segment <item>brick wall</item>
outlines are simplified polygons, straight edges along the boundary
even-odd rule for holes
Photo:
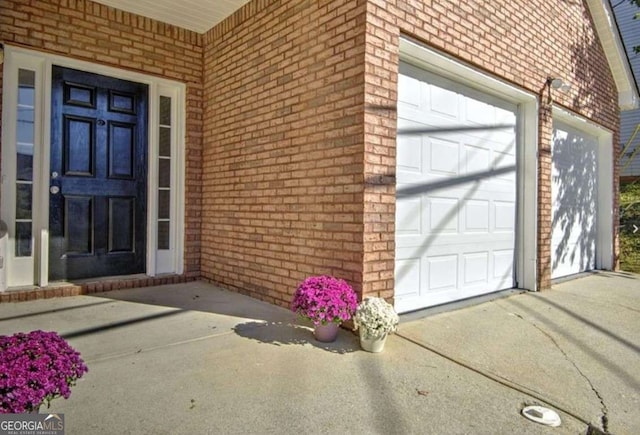
[[[402,33],[533,93],[540,94],[549,75],[561,76],[574,84],[569,94],[553,93],[555,102],[617,132],[618,120],[616,88],[584,3],[532,0],[523,4],[504,0],[467,1],[351,0],[252,0],[203,36],[85,0],[3,0],[0,4],[0,38],[3,42],[187,82],[187,128],[186,269],[193,277],[199,273],[220,285],[286,306],[297,283],[309,274],[330,273],[347,279],[359,292],[391,298],[393,294],[395,211],[395,110],[400,37]],[[551,208],[547,202],[539,208],[539,277],[544,288],[549,280]],[[539,161],[539,196],[546,200],[550,193],[550,157],[543,152]],[[547,112],[540,112],[540,151],[547,150],[552,128]]]
[[[363,233],[363,189],[364,1],[343,0],[327,1],[257,1],[249,3],[205,35],[203,181],[202,276],[219,284],[286,307],[298,283],[310,274],[331,274],[346,279],[360,292],[362,283]]]
[[[402,33],[431,47],[449,54],[478,68],[535,94],[543,92],[547,76],[560,76],[574,85],[567,95],[555,91],[552,95],[556,103],[595,121],[614,132],[613,144],[618,143],[618,116],[616,87],[589,13],[583,2],[550,2],[546,0],[533,0],[526,2],[513,2],[504,0],[466,1],[440,1],[370,0],[367,9],[366,38],[367,42],[365,100],[381,105],[395,102],[398,40]],[[542,113],[539,134],[539,194],[540,198],[538,244],[539,262],[538,269],[540,287],[545,288],[550,285],[551,232],[551,159],[548,151],[552,132],[552,125],[549,115]],[[395,171],[394,146],[394,111],[372,111],[368,109],[365,119],[365,175]],[[389,229],[382,226],[365,225],[365,269],[373,272],[365,278],[365,288],[390,294],[393,287],[392,272],[393,244],[389,237]],[[366,186],[365,202],[369,208],[365,213],[365,221],[374,220],[391,224],[394,213],[392,181],[384,188]],[[614,169],[614,230],[617,234],[618,170]],[[377,229],[387,229],[386,235],[377,234]],[[618,148],[614,147],[614,161],[617,161]],[[367,255],[371,249],[376,255]]]
[[[1,0],[0,5],[0,42],[32,49],[176,80],[187,84],[186,191],[186,228],[185,271],[187,275],[198,276],[200,267],[200,191],[202,123],[202,35],[86,0]],[[0,102],[2,88],[0,74]]]
[[[203,162],[203,275],[218,283],[285,306],[296,283],[310,273],[331,273],[349,279],[363,294],[393,297],[395,210],[395,113],[400,34],[406,35],[539,95],[549,75],[562,76],[574,85],[569,94],[553,93],[554,101],[616,132],[618,121],[615,86],[586,8],[579,2],[558,4],[535,0],[521,6],[507,2],[420,2],[375,0],[364,2],[279,2],[255,0],[205,35],[205,120]],[[542,288],[549,286],[551,249],[550,156],[542,152],[538,167],[541,205],[539,209],[539,282]],[[552,122],[544,111],[539,133],[541,151],[549,148]]]

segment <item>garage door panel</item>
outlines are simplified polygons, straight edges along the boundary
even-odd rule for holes
[[[398,151],[396,156],[398,169],[406,173],[414,173],[419,175],[423,173],[422,144],[422,138],[418,136],[405,135],[398,138],[398,145],[397,149]]]
[[[506,184],[511,187],[513,187],[517,181],[516,166],[516,162],[510,161],[493,168],[492,169],[492,182],[497,186],[505,185]]]
[[[414,78],[405,79],[401,73],[399,89],[398,122],[396,236],[396,308],[401,312],[512,287],[515,239],[516,177],[515,107],[484,97],[474,92],[468,94],[455,87],[448,87],[438,80],[433,85]],[[412,134],[403,134],[402,129],[410,129]],[[493,170],[507,168],[506,173]],[[414,92],[410,97],[405,92]]]
[[[500,152],[515,155],[516,147],[515,139],[513,133],[514,127],[515,129],[515,124],[507,123],[503,124],[496,120],[496,124],[501,125],[507,125],[511,127],[503,127],[491,129],[491,141],[493,144],[493,149]]]
[[[596,138],[571,126],[555,121],[552,148],[552,279],[594,269],[595,267],[597,228],[597,177],[598,169],[597,152],[598,142]]]
[[[489,215],[490,205],[489,200],[469,200],[465,202],[464,209],[464,231],[468,233],[471,232],[476,232],[489,233]]]
[[[433,292],[433,291],[454,290],[458,287],[458,275],[457,271],[458,267],[458,255],[444,255],[440,256],[430,256],[426,258],[426,262],[428,270],[428,291]]]
[[[465,107],[466,121],[472,123],[479,125],[490,125],[495,124],[496,118],[496,113],[494,107],[484,102],[476,100],[473,98],[465,98]]]
[[[496,169],[503,168],[513,168],[513,171],[507,173],[514,177],[515,175],[516,156],[511,152],[503,152],[494,149],[492,164],[492,168]]]
[[[512,234],[515,229],[515,218],[516,206],[515,202],[509,201],[493,201],[492,205],[493,207],[493,232],[502,232]]]
[[[491,152],[489,149],[467,144],[464,144],[465,160],[465,169],[467,174],[487,171],[491,169]]]
[[[430,160],[429,170],[430,174],[425,174],[427,176],[431,174],[436,175],[442,175],[451,176],[459,174],[459,143],[455,141],[435,138],[431,138],[433,139],[427,140],[430,154],[429,162]]]
[[[576,271],[585,271],[594,269],[595,265],[595,243],[585,243],[578,242],[574,243],[569,243],[558,245],[554,250],[552,263],[553,273],[552,277],[559,277],[571,275],[577,273]]]
[[[482,283],[486,284],[488,282],[489,254],[488,252],[475,252],[473,253],[467,253],[463,255],[463,282],[465,286],[474,285]]]
[[[419,286],[415,284],[422,281],[421,264],[420,258],[408,258],[396,261],[395,270],[396,281],[395,284],[395,294],[397,298],[415,298],[419,297]]]
[[[512,241],[515,227],[515,202],[507,200],[501,201],[489,192],[476,192],[472,199],[465,199],[461,208],[457,195],[445,196],[430,196],[426,195],[407,197],[398,197],[396,205],[397,237],[407,241],[401,246],[425,244],[425,237],[429,236],[429,240],[437,243],[457,243],[461,244],[490,242],[494,240]],[[501,194],[502,198],[509,199],[509,194]],[[455,241],[450,240],[452,235],[457,237]]]
[[[398,198],[396,202],[396,233],[400,236],[411,236],[415,237],[421,235],[423,226],[422,222],[423,216],[422,198],[418,196],[419,197]]]
[[[512,266],[513,250],[460,253],[450,249],[429,250],[433,255],[425,255],[404,260],[399,260],[396,264],[396,299],[401,302],[402,312],[415,307],[412,305],[405,305],[408,300],[419,298],[428,298],[437,304],[487,293],[487,287],[499,285],[507,288],[512,286]],[[418,284],[427,281],[427,286]]]
[[[495,116],[496,116],[495,120],[497,124],[510,125],[516,125],[517,117],[514,111],[499,107],[495,106]]]
[[[554,225],[552,235],[553,245],[557,246],[561,244],[574,244],[583,239],[585,240],[585,244],[593,244],[596,233],[596,223],[594,218],[581,218],[577,217],[574,219],[562,222],[558,225]],[[589,253],[585,251],[585,255],[589,255]]]
[[[429,98],[429,108],[432,112],[446,116],[452,119],[457,119],[459,115],[459,106],[458,95],[454,92],[442,88],[425,85],[425,89]]]
[[[457,198],[437,197],[428,197],[427,201],[427,205],[429,212],[428,230],[426,234],[457,234],[459,230],[458,221],[458,202]]]
[[[417,107],[421,106],[421,81],[407,75],[399,75],[398,80],[398,95],[399,103],[403,103],[410,106]]]
[[[513,266],[514,250],[508,249],[510,250],[497,250],[492,252],[493,264],[493,279],[504,283],[512,281],[513,270]]]

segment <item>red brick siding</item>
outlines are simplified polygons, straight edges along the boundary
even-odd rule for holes
[[[200,229],[202,117],[202,35],[89,1],[81,0],[3,0],[0,4],[0,42],[32,49],[176,80],[187,84],[186,159],[186,224],[185,273],[191,276],[198,276],[200,267]],[[0,82],[0,101],[2,87]]]
[[[512,2],[504,0],[466,1],[441,1],[369,0],[367,10],[365,100],[381,104],[394,101],[395,95],[390,95],[397,86],[393,71],[397,71],[398,37],[404,34],[535,94],[542,93],[548,75],[567,79],[573,86],[568,94],[552,93],[555,102],[598,123],[614,132],[613,144],[617,143],[619,116],[615,84],[588,10],[582,2],[551,2],[544,0],[533,0],[526,2]],[[548,151],[551,135],[551,121],[541,115],[540,135],[539,188],[540,205],[539,209],[538,252],[540,256],[538,268],[540,288],[549,287],[551,248],[550,243],[551,221],[550,187],[551,161]],[[395,171],[393,111],[368,112],[365,121],[365,175]],[[365,255],[364,270],[376,270],[372,276],[367,274],[363,284],[367,292],[381,292],[386,295],[392,294],[393,284],[391,279],[382,279],[392,275],[392,260],[384,267],[379,257],[393,259],[393,243],[388,239],[386,249],[376,241],[377,230],[365,225],[365,249],[381,249],[372,257]],[[381,215],[374,218],[392,223],[393,207],[387,200],[395,193],[390,185],[379,198]],[[618,168],[614,172],[614,228],[617,240]],[[368,187],[365,192],[365,203],[379,199]],[[383,150],[374,146],[382,142],[387,145]],[[379,95],[381,89],[389,90],[389,94]],[[368,240],[374,240],[371,248],[367,247]]]
[[[389,12],[370,3],[367,6],[365,67],[365,106],[366,110],[364,130],[365,138],[365,182],[364,235],[363,294],[386,298],[391,302],[394,295],[395,242],[395,208],[396,132],[397,78],[399,58],[399,34],[396,27],[389,24],[396,20]]]
[[[0,5],[0,38],[3,42],[187,82],[187,118],[186,271],[225,286],[280,305],[287,305],[298,281],[310,274],[330,273],[347,279],[360,293],[393,297],[395,210],[395,113],[400,34],[404,34],[538,95],[549,75],[564,77],[574,85],[569,94],[553,93],[555,102],[612,130],[617,144],[618,118],[616,88],[584,3],[534,0],[525,3],[502,0],[469,1],[351,0],[252,0],[206,34],[198,34],[84,0],[4,1]],[[544,111],[540,113],[539,206],[539,279],[542,288],[549,285],[551,207],[550,202],[550,157],[547,152],[551,134],[550,116]],[[614,220],[617,224],[617,193],[615,195]],[[616,168],[614,172],[614,192],[618,185]]]
[[[331,274],[346,279],[359,291],[362,285],[363,231],[363,189],[364,1],[341,0],[321,2],[311,1],[252,1],[205,35],[204,120],[203,171],[202,276],[219,284],[270,302],[287,306],[298,283],[309,274]]]
[[[551,179],[552,157],[551,147],[553,132],[553,120],[551,107],[542,104],[539,110],[538,123],[539,146],[538,149],[538,208],[537,212],[538,226],[537,271],[538,285],[542,288],[549,288],[551,280],[551,271],[552,254],[551,250],[552,236],[551,232],[552,222],[552,186]],[[540,98],[546,98],[544,94]]]

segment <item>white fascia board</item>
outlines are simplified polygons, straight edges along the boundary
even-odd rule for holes
[[[627,58],[625,49],[616,25],[614,19],[610,6],[607,0],[585,0],[588,6],[593,18],[596,30],[601,42],[615,81],[619,96],[618,103],[621,110],[632,110],[638,108],[640,100],[638,93],[638,89]]]

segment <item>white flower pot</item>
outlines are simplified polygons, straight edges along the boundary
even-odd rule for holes
[[[385,341],[386,343],[387,333],[379,337],[373,337],[365,338],[361,330],[360,335],[360,343],[363,350],[374,353],[380,353],[384,349]]]

